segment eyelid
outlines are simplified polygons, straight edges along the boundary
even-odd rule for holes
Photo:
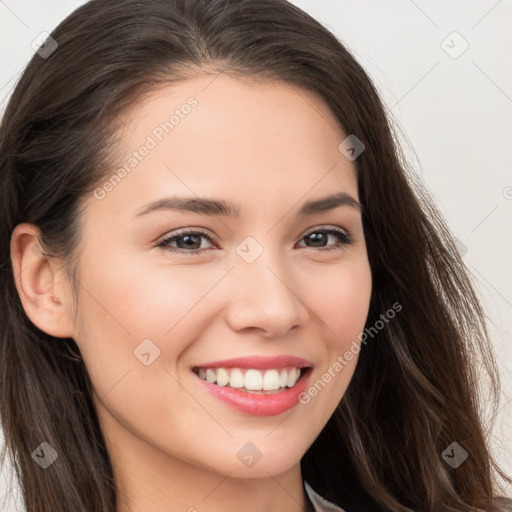
[[[161,237],[157,240],[155,245],[158,246],[164,242],[172,238],[184,236],[188,234],[196,234],[200,233],[210,238],[218,244],[218,238],[210,231],[205,228],[193,227],[188,227],[186,228],[179,228]]]
[[[348,231],[344,228],[338,226],[330,225],[319,225],[321,226],[316,226],[310,229],[306,230],[306,232],[302,235],[301,239],[308,235],[317,231],[330,230],[334,230],[342,232],[346,235],[348,236],[350,235]]]

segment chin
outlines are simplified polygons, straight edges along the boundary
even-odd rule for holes
[[[222,458],[224,463],[216,467],[215,471],[227,475],[231,477],[244,479],[249,478],[268,478],[270,475],[275,476],[285,472],[296,465],[300,463],[303,453],[298,446],[285,446],[280,442],[273,443],[270,437],[266,439],[263,438],[269,432],[263,432],[262,439],[259,443],[256,439],[254,442],[245,441],[239,444],[234,453],[228,448]]]

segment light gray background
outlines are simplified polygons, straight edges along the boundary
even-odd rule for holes
[[[512,0],[396,0],[384,2],[377,0],[292,0],[295,4],[323,23],[347,45],[375,82],[394,121],[405,134],[404,149],[433,193],[455,236],[484,303],[502,377],[503,395],[492,441],[495,456],[508,472],[512,473],[512,224],[512,69],[511,65],[512,33]],[[21,71],[33,53],[31,42],[43,31],[49,32],[68,14],[85,2],[74,0],[0,0],[0,112],[3,108]],[[13,487],[0,479],[0,498]],[[13,500],[1,509],[9,512],[17,510]],[[502,492],[512,496],[510,487]]]

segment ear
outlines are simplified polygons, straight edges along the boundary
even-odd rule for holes
[[[40,243],[40,231],[37,226],[27,223],[21,223],[16,226],[11,236],[11,259],[13,267],[16,287],[25,312],[34,325],[48,334],[59,338],[74,337],[74,330],[71,314],[69,287],[66,277],[66,271],[63,267],[61,261],[46,254]]]

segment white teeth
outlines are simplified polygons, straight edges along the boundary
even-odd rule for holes
[[[287,383],[288,371],[285,369],[281,371],[280,376],[280,381],[279,383],[280,387],[286,387]]]
[[[216,371],[216,381],[219,386],[225,386],[229,383],[230,379],[228,372],[223,368],[221,368]]]
[[[239,368],[235,368],[231,370],[231,372],[229,382],[229,386],[233,388],[239,388],[244,387],[245,383],[244,376]]]
[[[295,384],[298,379],[300,373],[300,369],[294,368],[288,373],[287,382],[286,386],[291,387]]]
[[[263,378],[261,371],[253,369],[246,370],[245,379],[245,388],[248,390],[262,390]]]
[[[280,378],[279,374],[277,370],[271,369],[273,370],[267,370],[263,378],[263,383],[262,390],[274,390],[279,389],[280,385]]]
[[[262,370],[254,369],[248,369],[244,370],[237,368],[230,369],[220,368],[199,368],[197,373],[201,379],[222,386],[228,386],[234,388],[245,388],[247,392],[256,391],[275,391],[286,387],[290,388],[294,386],[299,379],[301,370],[298,368],[289,367],[291,368]]]

